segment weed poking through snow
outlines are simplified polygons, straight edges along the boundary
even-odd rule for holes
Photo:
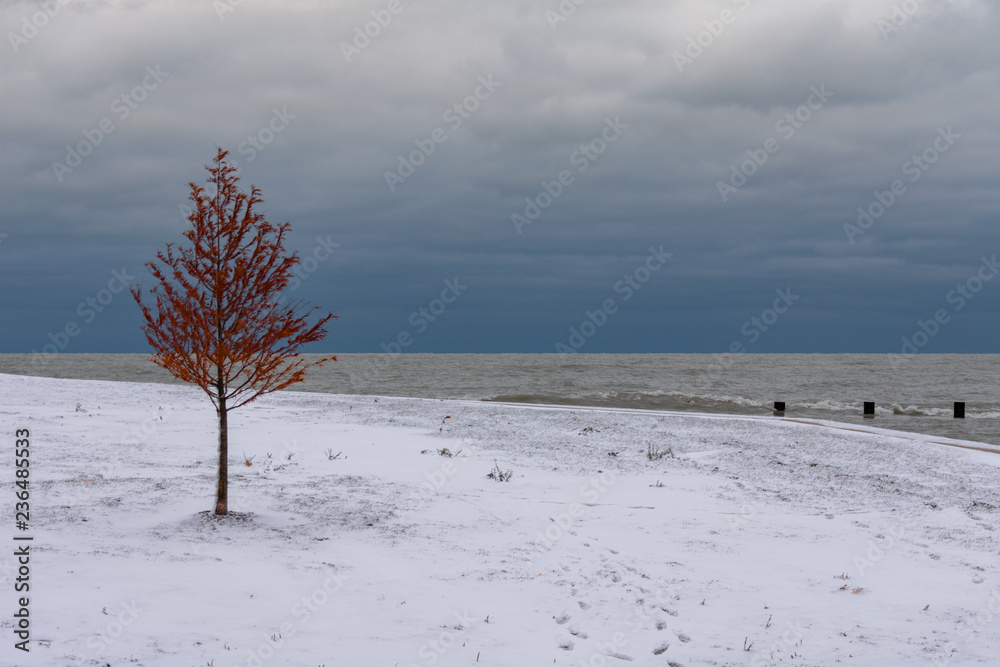
[[[647,458],[650,460],[658,460],[668,456],[672,459],[676,458],[671,448],[661,449],[656,445],[650,442],[647,447]]]
[[[488,478],[493,479],[498,482],[503,482],[510,481],[513,475],[513,470],[502,470],[495,458],[495,467],[485,476]]]

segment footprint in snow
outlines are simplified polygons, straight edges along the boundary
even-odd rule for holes
[[[565,612],[559,616],[555,618],[556,624],[563,625],[569,621],[571,617]]]
[[[624,661],[632,661],[635,659],[630,656],[614,652],[612,652],[605,654],[609,657],[612,657]]]

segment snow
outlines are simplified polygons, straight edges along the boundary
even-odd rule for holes
[[[186,386],[65,380],[1,375],[0,417],[11,448],[15,428],[31,430],[31,652],[15,651],[12,610],[3,612],[2,665],[320,666],[531,665],[996,665],[1000,644],[1000,455],[945,444],[1000,448],[874,428],[754,417],[283,392],[230,413],[230,506],[236,516],[212,517],[217,457],[214,410],[200,391]],[[0,557],[4,610],[15,609],[13,548]],[[12,481],[6,492],[9,540],[14,537]],[[507,483],[486,477],[496,465],[515,474]],[[14,479],[11,454],[5,476]]]

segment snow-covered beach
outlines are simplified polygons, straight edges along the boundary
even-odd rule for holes
[[[211,517],[216,470],[215,413],[205,396],[185,386],[67,380],[1,375],[0,412],[10,450],[18,428],[30,430],[30,530],[14,530],[14,464],[7,468],[7,539],[30,534],[30,654],[15,650],[17,556],[8,547],[0,559],[4,583],[3,665],[331,666],[490,665],[994,665],[1000,649],[1000,455],[938,443],[975,444],[856,426],[847,429],[781,419],[284,392],[265,398],[230,415],[230,518]],[[505,483],[486,477],[495,466],[514,475]]]

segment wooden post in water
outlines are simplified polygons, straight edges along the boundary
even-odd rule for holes
[[[875,403],[866,401],[865,400],[863,408],[863,416],[868,417],[875,417]]]
[[[954,418],[959,419],[965,419],[965,402],[954,402]]]

